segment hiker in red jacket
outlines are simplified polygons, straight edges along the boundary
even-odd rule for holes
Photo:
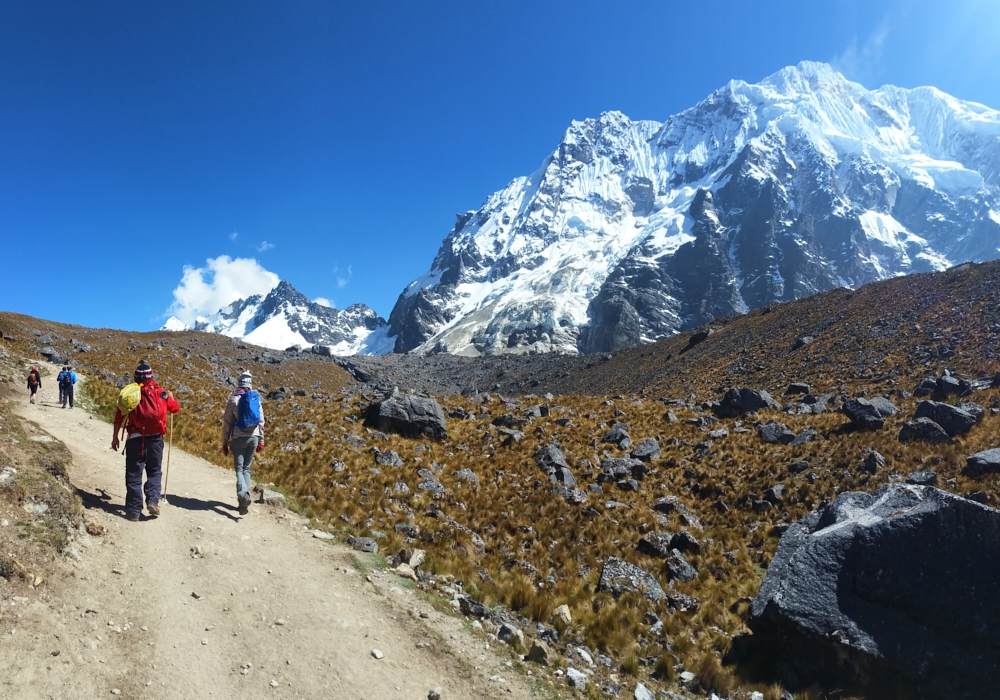
[[[163,437],[166,432],[167,412],[177,413],[180,407],[171,393],[160,388],[154,379],[151,367],[142,359],[134,374],[134,381],[140,385],[141,397],[138,405],[124,417],[117,408],[114,419],[114,431],[111,447],[116,452],[120,445],[119,434],[124,422],[127,435],[125,446],[126,464],[126,495],[125,504],[126,518],[131,521],[139,521],[142,508],[144,491],[147,512],[152,519],[158,517],[161,492]],[[147,475],[144,488],[142,481],[144,470]]]
[[[37,391],[41,388],[41,377],[37,367],[33,366],[29,373],[27,381],[27,387],[30,393],[29,399],[29,403],[34,404]]]

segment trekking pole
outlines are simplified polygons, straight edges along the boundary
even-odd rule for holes
[[[161,498],[165,503],[169,503],[166,498],[168,481],[169,477],[170,460],[172,448],[172,436],[173,432],[172,427],[172,422],[173,414],[171,413],[168,418],[169,423],[168,432],[168,453],[167,462],[164,479],[164,484]]]

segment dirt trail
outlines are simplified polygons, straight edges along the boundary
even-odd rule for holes
[[[104,537],[81,536],[73,545],[81,559],[67,563],[65,576],[4,604],[0,616],[5,632],[0,639],[0,698],[279,698],[424,699],[432,687],[442,686],[444,698],[536,697],[528,685],[460,621],[438,612],[419,595],[403,589],[393,575],[367,577],[354,569],[352,551],[312,538],[299,515],[254,504],[249,516],[240,517],[235,508],[235,474],[173,448],[168,498],[161,517],[134,522],[124,520],[124,457],[110,450],[111,426],[78,409],[58,408],[54,380],[45,381],[40,404],[20,406],[19,412],[69,447],[73,455],[71,478],[85,502],[87,520],[107,528]],[[373,658],[373,648],[384,652],[383,660]],[[504,682],[487,680],[499,674]]]

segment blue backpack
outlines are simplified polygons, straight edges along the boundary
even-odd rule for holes
[[[259,425],[261,418],[261,405],[259,393],[256,391],[248,391],[241,396],[238,403],[236,420],[234,425],[238,427],[242,430],[247,430],[255,426]]]

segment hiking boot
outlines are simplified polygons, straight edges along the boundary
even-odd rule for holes
[[[138,514],[126,514],[125,518],[129,521],[135,522],[139,521],[140,517]]]
[[[160,509],[158,505],[147,505],[147,512],[151,518],[157,518],[160,514]]]
[[[250,503],[250,499],[239,499],[239,508],[238,512],[242,515],[247,515],[248,513]]]

